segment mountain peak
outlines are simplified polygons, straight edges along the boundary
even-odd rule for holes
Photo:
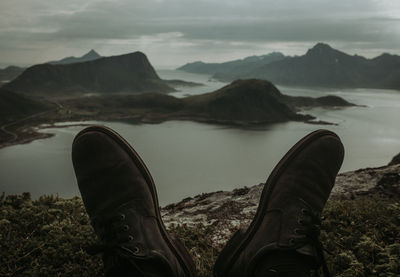
[[[85,58],[96,59],[101,57],[95,50],[91,49],[90,51],[81,57],[81,58]]]
[[[331,49],[333,48],[329,45],[325,43],[320,42],[316,44],[313,48],[320,49]]]
[[[313,48],[309,49],[305,55],[305,57],[313,59],[322,60],[333,62],[337,62],[336,61],[339,57],[343,58],[346,57],[346,59],[349,55],[333,48],[329,45],[324,43],[317,43]]]
[[[320,54],[323,53],[334,51],[334,50],[330,45],[323,43],[317,43],[315,46],[308,50],[307,54],[314,53]]]

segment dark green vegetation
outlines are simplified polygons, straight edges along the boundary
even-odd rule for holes
[[[102,262],[99,256],[91,257],[83,250],[87,246],[97,241],[80,198],[65,199],[49,196],[43,196],[39,200],[31,201],[29,193],[21,195],[12,195],[0,198],[0,276],[102,276]],[[365,276],[400,276],[400,203],[397,199],[371,198],[366,197],[355,200],[330,200],[325,210],[321,238],[325,248],[333,254],[326,255],[329,267],[334,276],[348,277]],[[211,276],[211,269],[220,250],[209,243],[214,231],[213,226],[204,227],[200,225],[195,227],[181,226],[171,226],[170,231],[181,238],[193,257],[200,276]]]
[[[338,97],[330,96],[321,98],[293,97],[284,95],[271,83],[267,81],[251,79],[253,80],[238,80],[214,92],[179,99],[174,97],[160,94],[118,95],[70,99],[61,102],[64,107],[70,111],[68,120],[75,120],[80,117],[87,119],[132,119],[144,122],[159,122],[178,119],[234,125],[245,126],[283,122],[292,120],[299,121],[306,121],[314,118],[312,116],[296,114],[296,110],[301,107],[320,106],[348,106],[353,105]]]
[[[277,84],[296,86],[337,87],[358,88],[373,88],[400,89],[400,56],[387,54],[383,54],[373,59],[369,59],[356,55],[352,56],[332,48],[328,44],[319,43],[302,56],[288,57],[284,57],[278,60],[260,65],[258,61],[254,63],[250,62],[248,66],[241,66],[230,68],[214,66],[210,68],[206,67],[209,74],[214,74],[214,78],[226,81],[234,80],[240,78],[258,78],[265,79]],[[197,67],[192,64],[186,65],[180,68],[180,69],[195,73],[200,63],[196,63]]]
[[[118,92],[141,93],[150,91],[155,92],[168,92],[175,91],[165,81],[161,80],[144,54],[139,52],[129,54],[103,58],[85,62],[68,64],[41,64],[30,67],[14,80],[3,87],[15,92],[37,95],[55,96],[88,93],[109,93]]]
[[[57,61],[52,61],[46,63],[53,64],[67,64],[83,62],[95,60],[103,57],[96,52],[96,51],[92,49],[87,53],[80,57],[67,57]]]

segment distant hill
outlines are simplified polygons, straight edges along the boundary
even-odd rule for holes
[[[296,57],[288,57],[282,60],[269,63],[259,67],[251,69],[251,72],[233,74],[226,72],[214,75],[215,78],[225,80],[233,80],[239,78],[258,78],[265,79],[277,84],[295,86],[309,86],[328,87],[351,88],[373,88],[400,89],[400,56],[387,54],[371,59],[356,55],[352,56],[340,51],[334,49],[327,44],[319,43],[302,56]]]
[[[177,69],[178,70],[194,73],[217,75],[221,73],[232,75],[248,73],[254,68],[276,61],[284,59],[285,57],[282,53],[274,52],[269,54],[260,56],[250,56],[243,59],[235,60],[222,63],[206,63],[199,61],[187,64]]]
[[[69,99],[62,102],[63,106],[77,116],[69,118],[70,121],[81,120],[80,114],[87,120],[95,119],[100,120],[116,120],[121,119],[126,120],[133,119],[138,121],[155,123],[170,120],[189,120],[230,125],[248,126],[290,121],[310,121],[313,116],[296,114],[301,107],[330,106],[347,106],[354,105],[339,97],[329,96],[320,98],[302,97],[293,97],[281,94],[273,84],[264,80],[250,79],[252,80],[238,80],[220,89],[210,93],[182,98],[176,98],[172,96],[152,93],[133,95],[105,95],[96,97]]]
[[[14,79],[22,73],[25,69],[26,68],[23,68],[15,66],[9,66],[3,69],[0,69],[0,86],[2,86],[2,84],[10,81]]]
[[[183,113],[194,115],[212,120],[223,121],[233,121],[253,123],[267,123],[280,122],[292,120],[303,120],[307,117],[295,113],[283,100],[282,95],[276,87],[272,83],[261,80],[238,80],[216,91],[206,94],[187,97],[183,99],[185,106]]]
[[[0,123],[4,124],[33,114],[42,112],[51,109],[52,107],[50,104],[42,102],[38,100],[34,100],[22,95],[14,93],[4,89],[0,88]]]
[[[69,64],[42,64],[33,66],[25,70],[21,75],[11,82],[3,86],[12,91],[29,94],[53,96],[66,94],[95,93],[115,93],[120,92],[125,93],[162,92],[164,93],[174,91],[165,81],[161,80],[148,60],[145,54],[138,52],[128,54],[102,58],[96,60],[85,62]]]
[[[46,63],[53,64],[67,64],[83,62],[95,60],[103,57],[96,52],[96,51],[92,49],[87,53],[80,57],[76,57],[70,56],[72,57],[67,57],[57,61],[52,61]]]
[[[295,113],[301,108],[306,107],[315,107],[319,106],[326,107],[337,107],[352,106],[354,105],[341,98],[336,96],[329,96],[317,98],[305,97],[294,97],[282,94],[272,83],[264,80],[255,79],[237,80],[226,86],[214,92],[184,98],[185,108],[190,113],[198,115],[206,118],[231,121],[235,121],[251,123],[269,123],[289,121],[304,121],[313,118],[307,115],[306,116]]]

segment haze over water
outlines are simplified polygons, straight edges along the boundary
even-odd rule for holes
[[[161,205],[178,201],[185,197],[218,190],[230,190],[238,187],[254,185],[265,181],[268,175],[278,161],[297,140],[315,129],[326,128],[337,132],[342,139],[346,149],[346,156],[341,172],[367,167],[381,166],[387,164],[394,155],[400,152],[400,92],[396,91],[367,89],[325,90],[279,87],[283,94],[312,96],[316,97],[328,94],[338,95],[353,103],[367,107],[353,107],[336,110],[317,108],[306,111],[322,120],[337,123],[337,126],[314,125],[297,122],[274,124],[260,130],[246,130],[187,121],[172,121],[154,125],[148,124],[133,125],[124,123],[103,123],[121,133],[133,146],[143,158],[155,180]],[[43,131],[57,134],[53,138],[35,141],[29,144],[10,147],[0,150],[0,190],[8,194],[30,191],[34,197],[44,194],[58,194],[63,197],[79,195],[70,157],[71,145],[74,135],[84,127],[73,127],[48,129]],[[204,87],[185,88],[171,95],[179,97],[213,91],[221,87],[225,83],[209,81],[209,76],[161,69],[159,76],[165,79],[179,79],[204,83]]]

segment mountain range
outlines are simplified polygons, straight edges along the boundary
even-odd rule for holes
[[[235,61],[233,62],[234,66],[230,68],[221,65],[232,64],[232,62],[220,64],[208,64],[202,65],[203,73],[211,74],[216,79],[224,81],[230,81],[243,78],[259,78],[271,81],[276,84],[294,86],[317,87],[352,88],[371,88],[400,89],[400,56],[385,53],[375,58],[369,59],[356,55],[350,55],[335,49],[324,43],[319,43],[307,51],[304,55],[292,57],[277,55],[278,59],[260,65],[259,58],[252,63],[251,58],[245,67],[241,64],[235,67]],[[195,72],[202,62],[198,62],[181,66],[179,69],[184,71]]]
[[[174,91],[174,89],[168,85],[167,81],[161,80],[145,55],[141,51],[128,54],[101,58],[94,60],[84,62],[68,64],[40,64],[27,68],[24,72],[11,82],[5,84],[3,88],[16,92],[34,95],[52,95],[54,96],[62,94],[102,93],[125,92],[131,93],[154,92],[162,92],[164,93]]]
[[[177,68],[177,70],[180,70],[193,73],[205,74],[209,74],[213,75],[222,72],[233,75],[238,74],[241,72],[250,70],[272,62],[281,60],[285,58],[283,54],[279,52],[274,52],[266,55],[256,56],[250,56],[245,58],[227,62],[221,63],[206,63],[199,61],[187,64],[181,67]]]
[[[57,61],[52,61],[46,63],[53,64],[67,64],[83,62],[95,60],[103,57],[96,52],[96,51],[92,49],[87,53],[80,57],[76,57],[70,56],[72,57],[67,57]]]

